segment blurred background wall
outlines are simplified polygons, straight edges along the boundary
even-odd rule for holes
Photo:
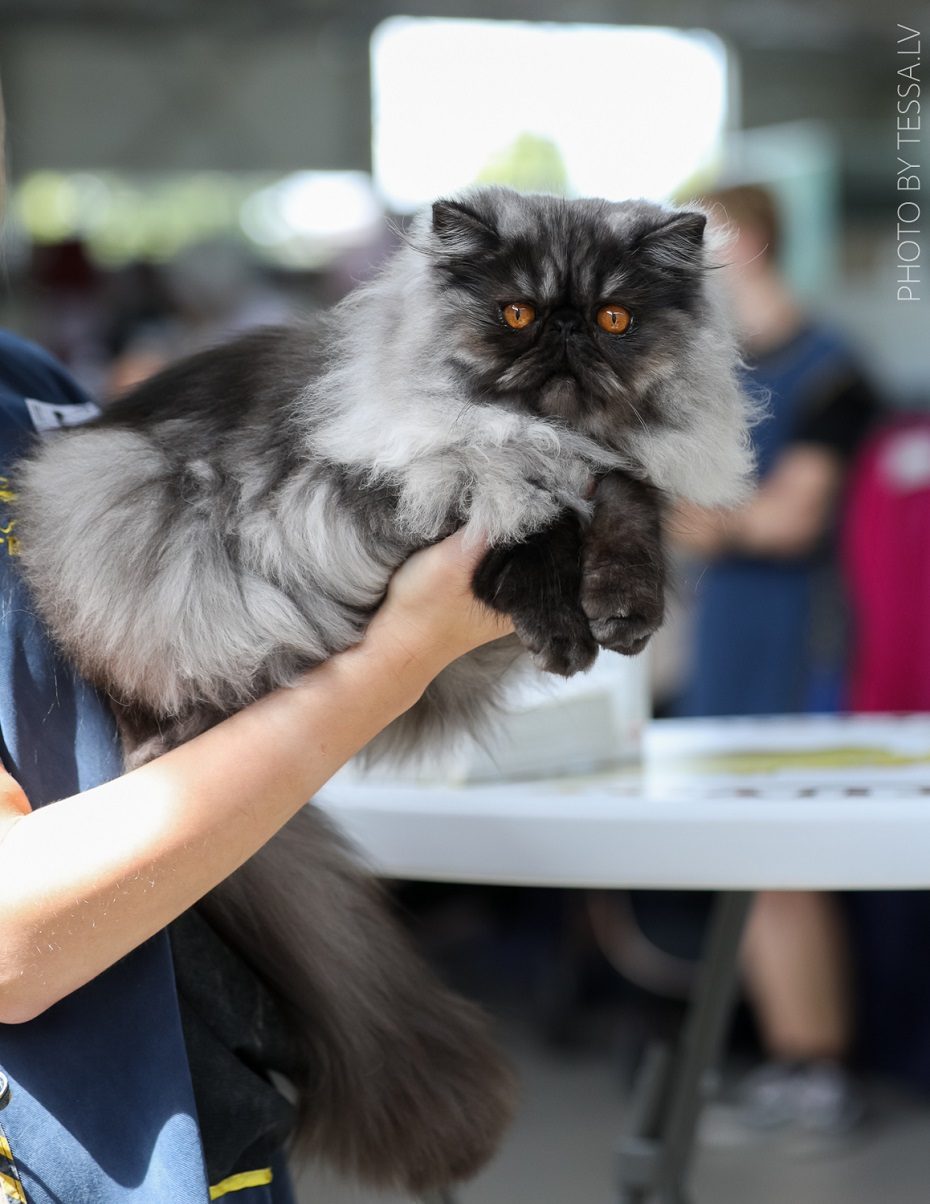
[[[355,176],[333,183],[328,206],[351,211],[343,224],[314,231],[305,207],[323,202],[292,200],[291,240],[263,225],[261,190],[301,172],[368,173],[373,169],[372,104],[387,103],[372,88],[372,40],[384,20],[402,14],[598,26],[605,32],[638,26],[707,31],[719,40],[726,60],[726,110],[721,140],[692,183],[707,185],[723,174],[771,179],[798,216],[787,256],[798,287],[813,304],[852,332],[893,400],[921,403],[928,394],[928,369],[920,354],[920,308],[895,302],[894,19],[880,6],[861,0],[808,5],[800,0],[686,3],[581,1],[573,4],[434,0],[430,5],[292,0],[188,4],[169,0],[6,0],[0,4],[0,70],[8,117],[8,157],[12,194],[7,216],[5,320],[45,336],[90,384],[100,384],[106,356],[128,337],[125,330],[102,351],[79,345],[80,335],[53,330],[30,309],[30,290],[79,270],[73,245],[66,265],[48,249],[75,239],[91,252],[83,286],[102,288],[96,272],[125,273],[132,263],[163,267],[193,243],[221,239],[285,294],[317,299],[318,271],[337,270],[336,248],[349,275],[365,270],[348,247],[379,244],[379,228]],[[476,61],[470,92],[443,86],[442,75],[426,76],[419,115],[465,113],[494,88],[501,112],[519,108],[532,135],[541,99],[562,103],[581,133],[599,137],[604,158],[623,156],[632,139],[659,159],[674,152],[654,114],[677,108],[683,121],[706,102],[700,92],[685,90],[666,56],[655,53],[631,99],[621,56],[614,72],[602,61],[586,82],[587,109],[576,110],[578,78],[537,74],[535,87],[512,95]],[[416,106],[406,123],[410,146],[423,157]],[[488,163],[507,148],[485,127]],[[237,287],[257,286],[240,262]],[[339,292],[339,282],[321,289],[325,301]],[[467,154],[458,184],[471,183]],[[161,306],[178,305],[174,283]],[[906,19],[919,26],[919,4]]]

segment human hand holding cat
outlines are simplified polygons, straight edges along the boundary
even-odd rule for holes
[[[470,585],[476,568],[487,549],[484,540],[469,539],[462,530],[432,546],[416,553],[393,575],[384,602],[367,628],[361,647],[374,656],[399,657],[405,668],[420,670],[423,687],[448,664],[477,647],[510,634],[514,630],[511,617],[494,611],[476,600]]]
[[[11,816],[29,814],[32,809],[31,805],[22,787],[1,763],[0,765],[0,815]],[[4,830],[0,826],[0,841]]]

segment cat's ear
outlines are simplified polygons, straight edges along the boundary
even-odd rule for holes
[[[461,201],[439,200],[432,205],[432,228],[444,251],[457,256],[467,256],[492,250],[499,245],[499,233],[486,214],[481,213],[473,206]]]
[[[636,251],[647,254],[659,266],[675,271],[698,272],[704,265],[704,236],[707,219],[705,214],[698,211],[687,210],[676,213],[660,224],[644,231],[637,238],[634,247]]]

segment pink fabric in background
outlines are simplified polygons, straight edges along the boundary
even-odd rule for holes
[[[930,417],[909,417],[893,422],[877,433],[865,446],[852,472],[843,525],[843,556],[853,612],[854,624],[849,706],[852,711],[930,711]]]

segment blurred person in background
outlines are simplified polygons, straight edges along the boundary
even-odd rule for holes
[[[105,405],[175,360],[251,328],[285,323],[295,318],[294,310],[279,290],[273,287],[254,258],[240,245],[230,239],[219,237],[186,246],[163,266],[139,262],[112,275],[108,299],[110,365],[99,393]]]
[[[58,361],[67,365],[71,375],[84,388],[93,393],[99,392],[106,370],[105,332],[107,321],[105,294],[106,274],[93,261],[85,244],[78,238],[70,238],[57,243],[32,246],[29,275],[23,282],[23,292],[28,301],[35,338],[53,354]]]
[[[701,563],[700,579],[694,590],[694,631],[687,677],[674,713],[685,716],[755,715],[834,711],[842,708],[846,662],[844,604],[835,567],[834,522],[850,461],[877,415],[877,403],[845,340],[803,311],[779,269],[780,225],[773,197],[762,187],[744,186],[721,190],[705,199],[737,232],[728,254],[732,301],[743,344],[748,387],[766,399],[765,414],[753,432],[758,468],[757,490],[741,508],[723,513],[681,504],[670,520],[670,537],[680,552]],[[838,900],[827,894],[807,892],[761,892],[757,897],[744,940],[744,975],[768,1062],[746,1078],[741,1091],[742,1118],[753,1127],[795,1126],[826,1136],[848,1132],[864,1115],[862,1095],[847,1070],[854,1022],[848,937]]]

